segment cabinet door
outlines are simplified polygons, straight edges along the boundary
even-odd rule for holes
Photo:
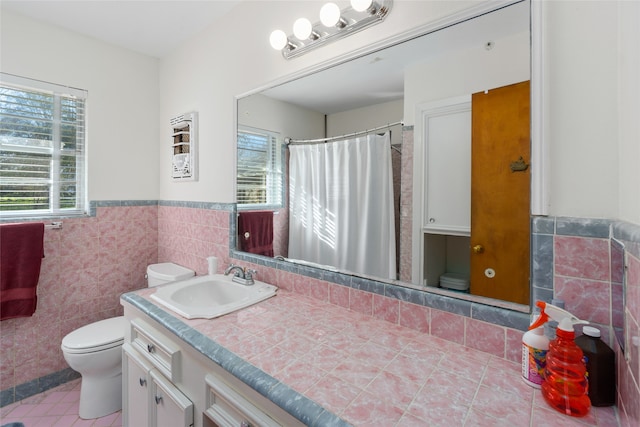
[[[123,426],[136,427],[140,427],[149,426],[149,402],[151,397],[149,383],[149,372],[151,368],[141,356],[129,344],[125,343],[123,347]]]
[[[191,401],[171,383],[158,372],[155,369],[150,372],[152,392],[152,400],[150,404],[152,408],[152,425],[159,427],[188,427],[193,425],[193,405]]]
[[[471,163],[471,107],[469,102],[438,108],[423,113],[423,127],[425,146],[424,156],[425,176],[425,188],[423,228],[427,231],[434,233],[468,235],[470,231]]]

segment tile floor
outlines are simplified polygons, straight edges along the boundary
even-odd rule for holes
[[[27,427],[122,427],[121,412],[119,412],[94,420],[84,420],[79,417],[78,412],[80,389],[80,378],[45,392],[1,408],[0,413],[0,425],[13,422],[21,422]]]

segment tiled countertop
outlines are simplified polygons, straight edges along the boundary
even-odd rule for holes
[[[202,353],[219,363],[224,367],[301,420],[313,425],[396,426],[540,426],[619,426],[615,408],[593,408],[587,417],[580,419],[565,416],[548,407],[539,392],[523,383],[518,364],[407,328],[376,319],[330,304],[282,290],[273,298],[243,310],[212,320],[187,320],[156,305],[147,297],[156,290],[146,289],[123,295],[123,300],[148,314]],[[281,388],[286,388],[289,395],[283,399]]]

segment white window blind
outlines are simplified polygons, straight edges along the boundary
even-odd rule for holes
[[[19,77],[1,73],[0,78],[0,216],[59,216],[83,214],[86,210],[85,170],[85,103],[87,95],[85,91]]]
[[[248,207],[275,206],[282,206],[283,200],[283,181],[281,144],[279,134],[268,131],[245,127],[241,127],[238,132],[237,163],[237,202],[239,206]]]

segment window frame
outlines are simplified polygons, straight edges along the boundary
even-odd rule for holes
[[[276,183],[272,185],[266,184],[267,202],[263,203],[241,203],[238,197],[238,176],[240,168],[238,164],[240,157],[237,153],[236,166],[236,201],[238,210],[278,209],[284,207],[285,203],[285,193],[284,189],[285,171],[285,157],[283,141],[279,132],[271,131],[244,125],[238,125],[237,132],[237,152],[242,149],[240,146],[240,134],[251,134],[265,136],[269,139],[269,144],[267,156],[267,168],[266,175],[268,180],[270,176],[275,176]],[[274,192],[278,193],[276,196]]]
[[[18,153],[35,154],[44,154],[50,157],[50,169],[47,181],[50,186],[49,193],[48,207],[44,209],[3,210],[0,204],[0,219],[11,219],[58,218],[87,216],[89,209],[87,185],[87,107],[88,91],[84,90],[14,75],[2,72],[0,76],[0,86],[12,90],[30,92],[53,97],[52,115],[51,146],[47,147],[27,146],[19,144],[4,143],[0,138],[0,150]],[[63,121],[63,104],[66,99],[76,99],[82,103],[82,116],[74,122]],[[61,188],[66,182],[75,185],[75,207],[71,208],[60,207],[62,196]],[[63,148],[62,133],[61,128],[72,123],[77,127],[73,147],[70,151]],[[65,157],[74,159],[75,163],[74,168],[75,180],[64,180],[61,166]],[[4,185],[3,177],[0,187]]]

